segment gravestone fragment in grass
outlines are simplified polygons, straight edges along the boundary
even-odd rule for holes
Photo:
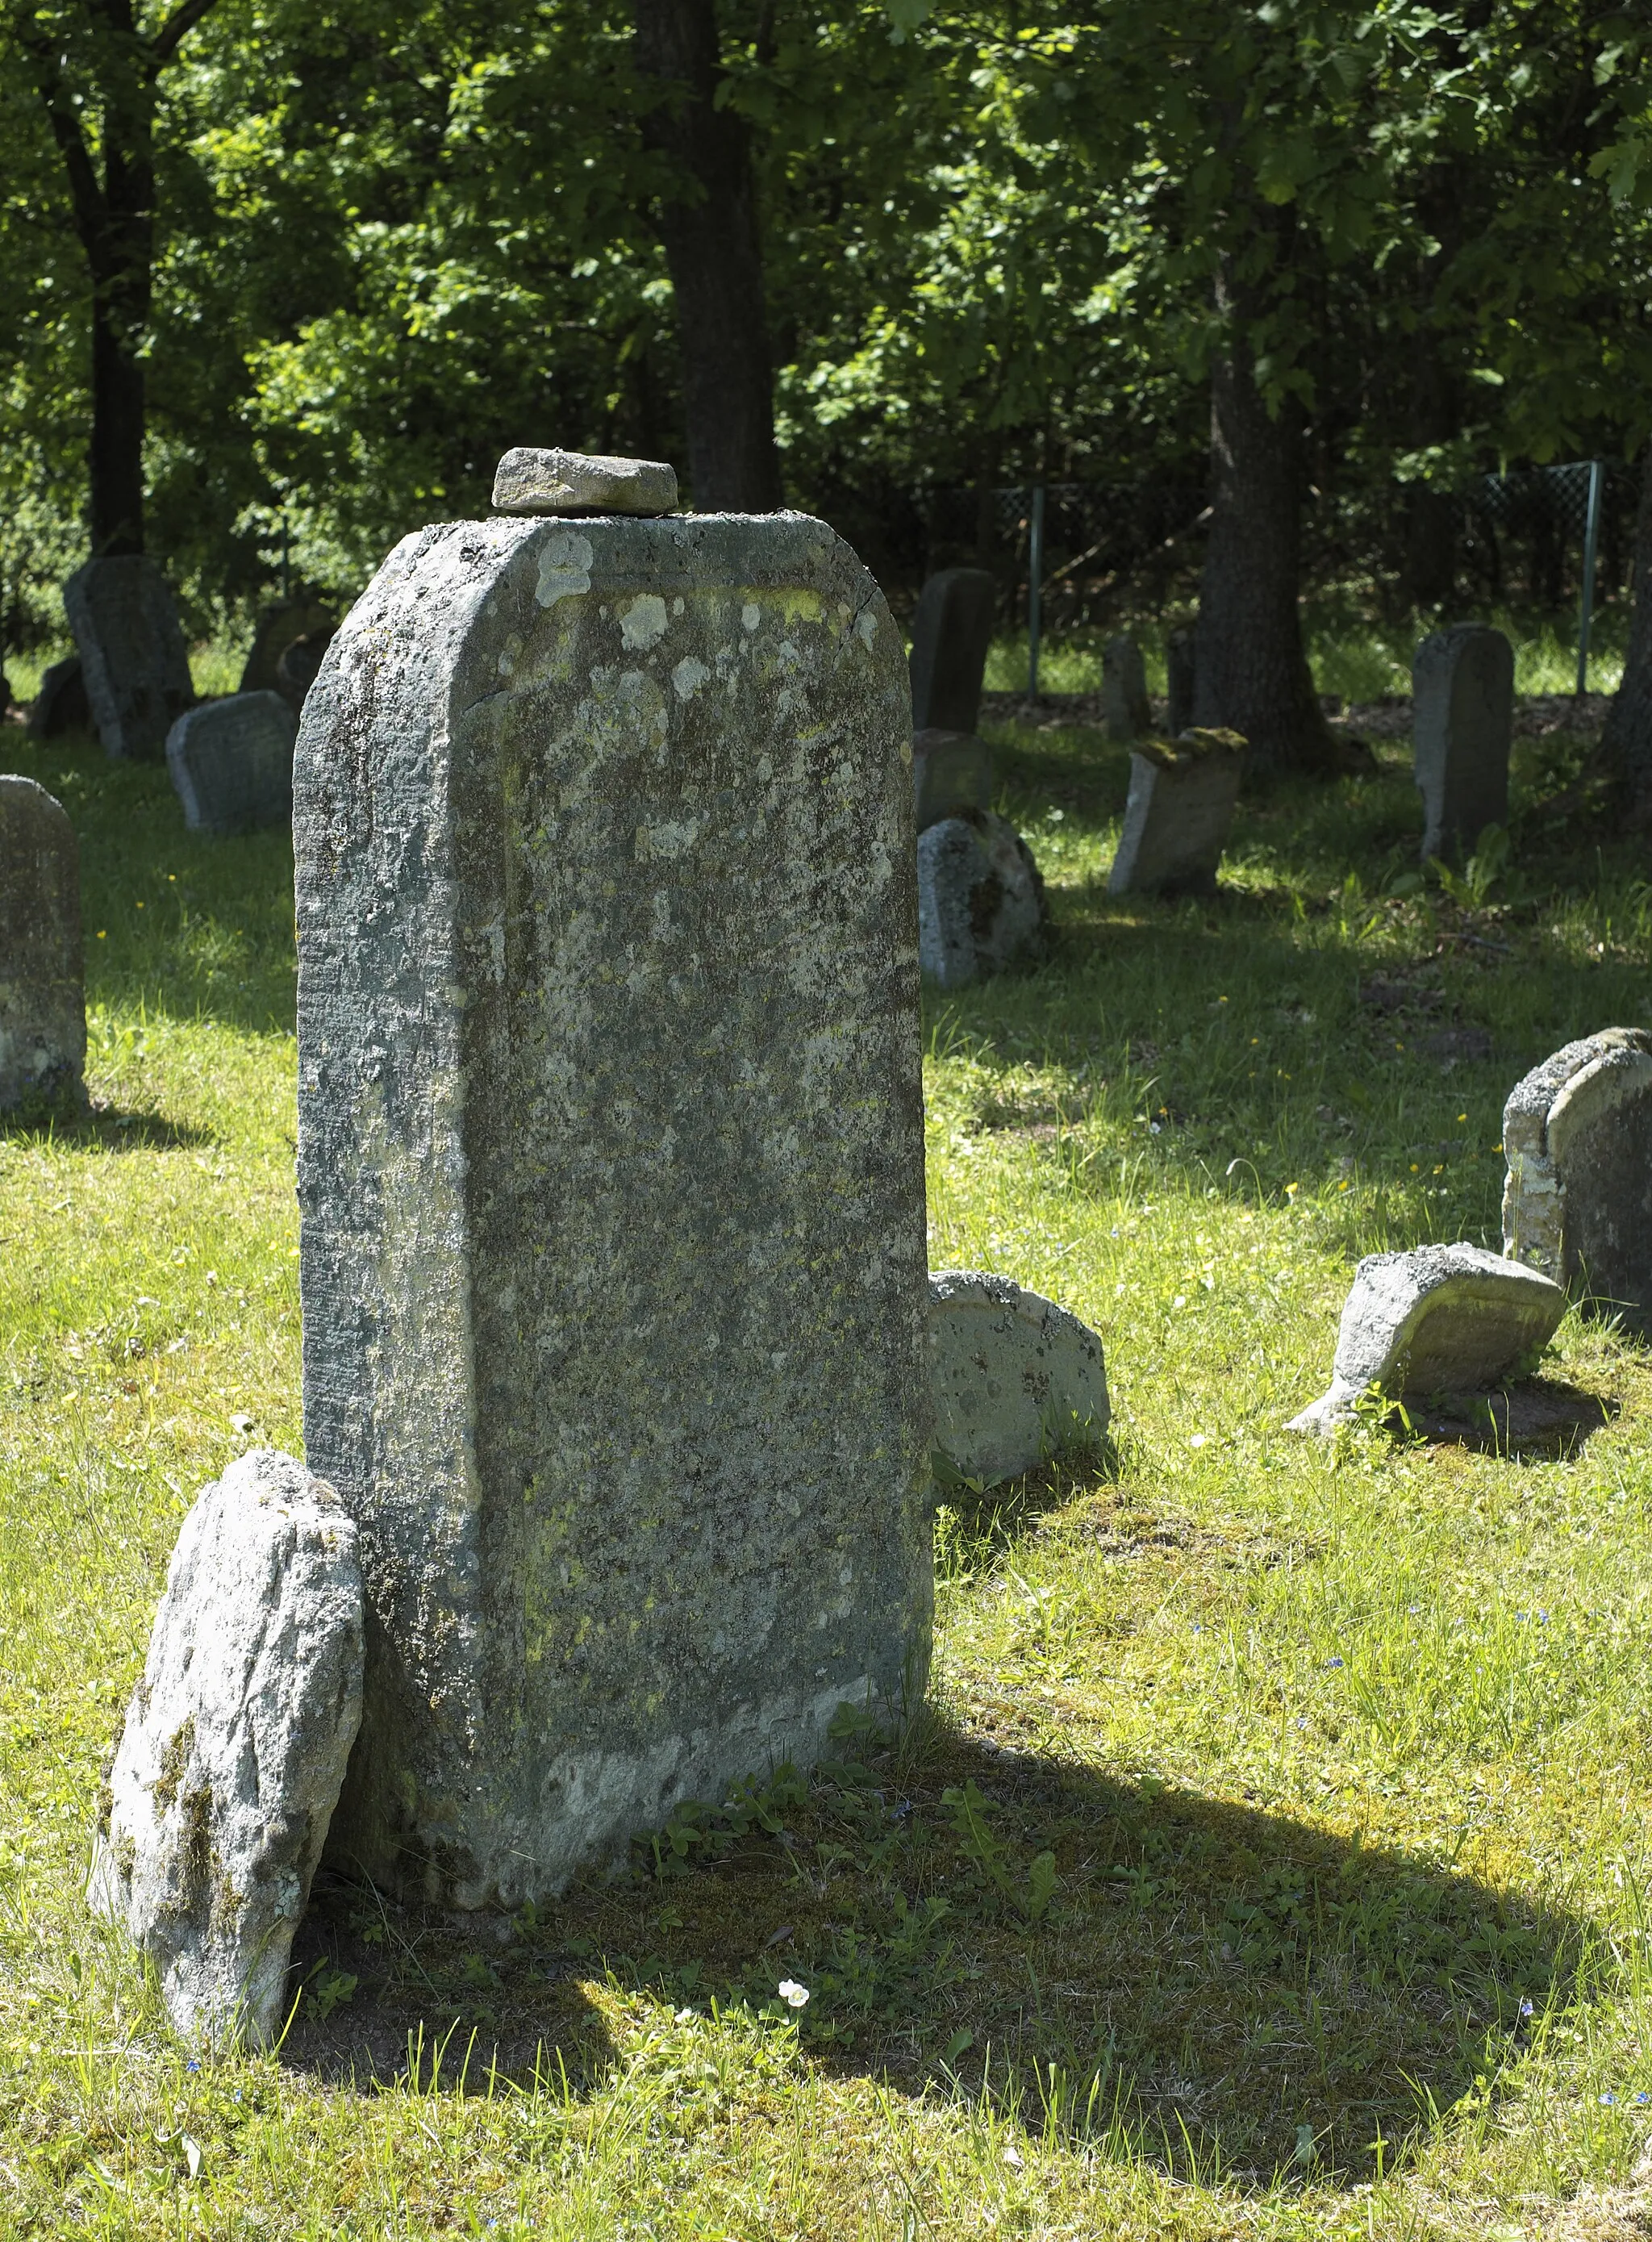
[[[1026,841],[999,815],[963,807],[953,815],[926,828],[917,840],[919,953],[923,974],[944,990],[964,986],[1038,953],[1050,919],[1043,882]]]
[[[1132,753],[1130,783],[1123,828],[1108,883],[1109,893],[1213,893],[1241,779],[1246,742],[1238,733],[1218,729],[1188,729],[1170,743],[1150,740]]]
[[[365,1721],[333,1831],[340,1864],[465,1907],[544,1896],[689,1799],[720,1799],[732,1779],[817,1756],[842,1702],[899,1708],[923,1691],[930,1641],[929,1411],[921,1332],[926,1271],[909,694],[898,634],[870,576],[828,527],[802,516],[593,516],[448,523],[404,540],[338,634],[305,708],[295,771],[305,1413],[307,1453],[357,1518],[371,1608]]]
[[[1642,1029],[1610,1028],[1568,1044],[1523,1077],[1508,1097],[1503,1117],[1503,1145],[1508,1169],[1502,1210],[1504,1252],[1541,1271],[1601,1313],[1621,1315],[1632,1329],[1645,1330],[1652,1315],[1652,1034]]]
[[[964,1478],[991,1481],[1022,1475],[1070,1448],[1094,1444],[1106,1430],[1111,1411],[1099,1337],[1068,1311],[1003,1276],[977,1271],[942,1271],[930,1277],[927,1339],[935,1406],[937,1448]]]
[[[86,1042],[77,842],[63,805],[36,782],[20,775],[0,775],[0,1111],[40,1097],[81,1101]]]

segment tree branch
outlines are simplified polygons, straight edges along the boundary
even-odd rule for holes
[[[171,58],[184,37],[199,23],[216,3],[216,0],[180,0],[180,3],[150,40],[145,43],[153,67],[158,70]]]
[[[35,77],[67,171],[77,229],[89,254],[94,254],[94,245],[106,216],[106,202],[98,183],[77,112],[61,70],[54,39],[37,29],[18,27],[19,42],[31,58]]]

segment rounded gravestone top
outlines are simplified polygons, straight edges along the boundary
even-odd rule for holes
[[[574,515],[594,514],[655,516],[675,512],[679,503],[675,470],[668,463],[517,446],[502,456],[496,472],[492,503],[497,511],[520,515]]]

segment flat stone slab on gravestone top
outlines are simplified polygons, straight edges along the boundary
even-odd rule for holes
[[[336,627],[337,618],[332,609],[320,601],[307,599],[283,601],[265,607],[259,614],[252,642],[238,687],[238,694],[279,690],[279,666],[284,654],[296,641],[319,639],[325,642]]]
[[[278,2035],[285,2017],[285,1984],[293,1931],[305,1907],[361,1715],[365,1607],[353,1526],[331,1490],[292,1458],[265,1449],[241,1456],[201,1494],[184,1522],[101,1806],[88,1898],[94,1911],[118,1923],[156,1965],[173,2025],[190,2042],[223,2046],[245,2037],[264,2044]]]
[[[168,769],[191,829],[225,837],[291,821],[292,764],[297,720],[288,702],[274,690],[242,694],[200,704],[178,719],[166,737]]]
[[[1048,925],[1048,910],[1042,880],[1026,842],[997,814],[970,809],[928,827],[917,841],[919,957],[923,974],[943,989],[956,988],[991,975],[1038,950]]]
[[[30,737],[52,738],[91,728],[91,710],[86,696],[83,667],[78,654],[68,656],[49,666],[44,674],[38,691],[30,710],[26,727]]]
[[[39,1095],[82,1099],[86,1042],[77,842],[63,805],[34,781],[23,775],[0,775],[0,1110]]]
[[[69,579],[64,591],[64,607],[82,662],[88,703],[104,751],[112,759],[160,759],[170,727],[195,701],[187,654],[172,596],[157,565],[144,555],[90,560]]]
[[[926,1259],[910,708],[900,634],[870,574],[823,523],[783,514],[447,523],[403,540],[339,632],[305,707],[295,768],[306,1448],[356,1517],[373,1610],[363,1732],[332,1830],[339,1856],[379,1882],[467,1907],[520,1904],[744,1774],[816,1759],[843,1703],[899,1712],[923,1695],[931,1635],[930,1409],[922,1332]]]
[[[923,582],[914,614],[910,668],[913,732],[935,729],[972,735],[977,724],[983,679],[997,611],[997,587],[990,571],[956,567],[935,573]]]
[[[965,809],[990,810],[993,787],[993,756],[991,748],[977,735],[930,728],[913,735],[912,748],[916,825],[919,834],[936,822]]]
[[[679,503],[675,470],[668,463],[570,453],[557,449],[518,447],[506,453],[497,468],[492,505],[502,513],[522,515],[575,515],[588,514],[659,516],[675,512]]]
[[[1127,742],[1143,737],[1152,728],[1144,660],[1139,645],[1132,635],[1121,634],[1108,639],[1103,651],[1103,710],[1109,735],[1114,742]]]
[[[1244,740],[1237,732],[1190,729],[1173,743],[1149,742],[1132,753],[1130,784],[1121,836],[1108,881],[1109,893],[1213,893],[1243,773]]]
[[[1007,1278],[982,1272],[945,1271],[931,1273],[929,1282],[928,1347],[935,1411],[935,1444],[964,1477],[995,1480],[1020,1476],[1064,1451],[1093,1443],[1105,1432],[1111,1416],[1101,1339],[1072,1313]]]
[[[1502,1122],[1507,1170],[1502,1219],[1504,1251],[1643,1331],[1652,1325],[1652,1035],[1640,1029],[1610,1028],[1567,1045],[1521,1080],[1507,1101]]]
[[[1342,1315],[1330,1390],[1290,1422],[1293,1430],[1328,1434],[1353,1415],[1353,1406],[1372,1386],[1422,1396],[1467,1394],[1490,1387],[1542,1353],[1565,1312],[1566,1298],[1560,1287],[1534,1271],[1470,1245],[1454,1244],[1376,1254],[1360,1259]]]
[[[1513,708],[1514,656],[1511,645],[1501,631],[1469,623],[1433,634],[1419,643],[1413,664],[1414,769],[1426,812],[1422,858],[1472,852],[1487,825],[1507,825]]]

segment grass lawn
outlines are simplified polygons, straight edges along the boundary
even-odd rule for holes
[[[1545,816],[1566,743],[1521,746],[1512,875],[1474,906],[1408,889],[1420,819],[1401,750],[1380,745],[1381,777],[1246,800],[1218,899],[1162,906],[1105,897],[1126,757],[1074,727],[1006,735],[1005,800],[1049,878],[1058,930],[1047,963],[930,1008],[930,1263],[1001,1269],[1058,1298],[1103,1332],[1116,1407],[1111,1446],[1087,1468],[953,1497],[938,1519],[939,1637],[931,1707],[901,1743],[851,1733],[824,1774],[696,1817],[535,1918],[421,1916],[342,1885],[320,1888],[296,1950],[306,1988],[279,2056],[189,2062],[136,1965],[83,1912],[89,1827],[179,1520],[198,1487],[246,1444],[300,1447],[290,852],[280,836],[215,843],[187,837],[164,773],[7,732],[6,759],[64,799],[83,837],[93,1116],[0,1135],[0,2233],[151,2237],[1502,2237],[1645,2232],[1609,2207],[1652,2125],[1647,1748],[1652,1731],[1652,1379],[1642,1345],[1571,1316],[1543,1373],[1610,1404],[1610,1420],[1568,1450],[1501,1453],[1366,1425],[1324,1447],[1280,1429],[1326,1383],[1352,1259],[1434,1238],[1496,1240],[1501,1102],[1525,1067],[1576,1034],[1651,1020],[1652,898],[1635,843]]]

